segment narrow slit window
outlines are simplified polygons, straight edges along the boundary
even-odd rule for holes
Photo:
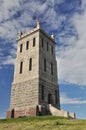
[[[53,64],[51,62],[51,73],[53,76]]]
[[[23,46],[24,45],[20,44],[20,52],[22,52]]]
[[[23,62],[20,62],[20,75],[22,73],[23,69]]]
[[[29,46],[29,41],[27,41],[26,44],[26,50],[28,50]]]
[[[51,46],[52,56],[53,54],[53,46]]]
[[[32,69],[32,58],[30,58],[29,63],[29,71],[33,70]]]
[[[36,39],[34,37],[33,39],[33,47],[34,47],[36,43]]]
[[[44,86],[42,84],[42,100],[44,100]]]
[[[44,39],[42,37],[42,49],[44,45]]]
[[[46,73],[46,59],[44,59],[44,70]]]
[[[47,52],[49,49],[49,43],[47,41]]]

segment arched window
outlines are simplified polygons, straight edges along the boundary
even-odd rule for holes
[[[46,59],[44,59],[44,70],[46,73]]]
[[[53,56],[53,46],[51,46],[51,51]]]
[[[23,62],[21,60],[20,65],[20,73],[22,73],[23,69]]]
[[[29,71],[33,70],[32,69],[32,58],[30,58],[29,61]]]
[[[29,41],[27,41],[26,44],[26,50],[28,50],[29,46]]]
[[[22,52],[23,46],[24,45],[20,44],[20,52]]]
[[[50,65],[51,69],[51,73],[53,76],[53,64],[52,63]]]
[[[47,52],[49,49],[49,43],[47,41]]]
[[[42,84],[42,100],[44,100],[44,86]]]
[[[52,102],[52,96],[50,92],[48,95],[48,104],[51,104]]]
[[[35,46],[36,40],[37,39],[33,38],[33,48]]]
[[[11,114],[11,118],[14,118],[14,109],[12,109]]]
[[[43,49],[44,43],[44,39],[42,37],[41,41],[42,47]]]

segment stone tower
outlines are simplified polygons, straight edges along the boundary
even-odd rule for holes
[[[14,118],[23,116],[27,116],[44,115],[49,114],[49,104],[58,109],[60,109],[59,92],[58,80],[57,73],[57,65],[55,53],[55,41],[53,33],[50,37],[43,29],[42,31],[41,26],[39,20],[37,23],[37,27],[30,31],[25,34],[22,34],[22,32],[20,32],[18,38],[17,42],[18,42],[17,52],[15,64],[14,75],[11,92],[10,107],[7,113],[7,117],[9,118],[14,117]]]

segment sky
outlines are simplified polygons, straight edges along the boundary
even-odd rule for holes
[[[14,70],[14,66],[17,48],[17,42],[16,40],[18,36],[19,31],[22,31],[24,33],[36,27],[37,17],[40,19],[42,28],[44,30],[50,35],[50,34],[54,33],[55,37],[56,45],[56,56],[57,60],[58,76],[60,92],[60,97],[61,109],[63,109],[71,112],[75,112],[78,119],[86,119],[86,0],[0,0],[0,118],[5,118],[6,116],[6,111],[8,110],[10,103],[11,83],[12,85]]]

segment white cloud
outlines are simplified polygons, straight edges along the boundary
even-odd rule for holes
[[[40,3],[42,2],[38,0],[36,1],[27,1],[27,3],[23,1],[19,0],[0,0],[0,6],[1,4],[0,11],[0,37],[6,41],[2,44],[9,44],[11,48],[9,51],[9,56],[3,57],[0,62],[5,65],[8,64],[12,64],[14,63],[14,59],[16,52],[16,46],[17,44],[15,43],[17,38],[18,33],[21,29],[24,32],[26,32],[32,28],[32,26],[36,24],[36,22],[33,17],[36,17],[36,15],[41,16],[41,21],[46,23],[46,31],[58,30],[58,27],[61,26],[61,22],[64,21],[66,21],[67,17],[62,15],[59,15],[54,8],[54,7],[57,3],[58,5],[64,2],[64,0],[57,0],[59,1],[51,0],[47,0],[43,3]],[[68,27],[63,31],[56,36],[59,40],[59,41],[63,43],[64,44],[57,49],[58,56],[57,59],[58,59],[59,73],[59,79],[62,80],[67,81],[71,83],[75,83],[81,85],[86,85],[86,79],[85,81],[86,73],[86,68],[85,70],[86,62],[85,58],[86,52],[86,43],[85,45],[86,37],[85,25],[86,21],[86,12],[84,6],[86,4],[85,0],[83,0],[81,8],[84,9],[84,13],[82,15],[77,13],[75,13],[75,15],[68,20],[75,28],[78,35],[78,39],[76,39],[76,36],[73,36],[69,37],[64,34],[69,33],[70,29],[70,27]],[[0,51],[0,56],[2,56],[6,50],[5,48],[3,51]],[[14,15],[18,15],[17,11],[21,12],[20,13],[19,16],[15,17],[14,16]],[[68,46],[64,47],[67,43]]]
[[[40,15],[44,17],[41,17],[41,20],[42,18],[44,22],[45,20],[48,25],[50,21],[51,26],[52,24],[51,28],[56,28],[57,25],[58,27],[58,21],[55,22],[55,20],[57,18],[57,14],[54,9],[54,7],[55,1],[51,0],[48,1],[48,0],[43,3],[40,3],[42,2],[38,0],[36,1],[26,1],[28,2],[17,0],[0,0],[0,32],[0,38],[3,39],[4,39],[3,45],[8,44],[10,46],[9,53],[11,55],[3,57],[0,58],[1,61],[0,62],[5,65],[8,64],[13,64],[16,51],[16,41],[18,33],[21,29],[24,32],[26,32],[32,28],[30,27],[35,25],[33,24],[36,24],[36,20],[35,22],[33,16],[36,17]],[[3,46],[3,51],[0,51],[0,56],[2,56],[6,51],[6,47]],[[59,1],[58,2],[57,4],[60,4],[63,0]],[[53,21],[56,23],[53,24]],[[11,56],[11,58],[8,57]],[[18,13],[19,11],[19,15]]]
[[[16,59],[11,56],[7,56],[7,58],[3,61],[2,62],[3,65],[10,65],[8,64],[14,65],[15,61],[15,60]]]
[[[21,0],[0,0],[0,21],[2,21],[10,19],[10,18],[20,6],[19,1]],[[13,14],[13,12],[14,12],[14,13]]]
[[[86,104],[86,100],[82,100],[79,98],[71,98],[67,97],[64,93],[61,93],[60,100],[61,104]]]
[[[6,39],[7,39],[9,40],[7,41],[12,40],[16,38],[16,34],[18,30],[16,29],[19,28],[18,24],[15,24],[15,21],[6,21],[6,22],[1,24],[0,29],[0,34],[1,38]]]
[[[86,11],[85,9],[83,14],[75,13],[76,14],[72,17],[70,21],[73,26],[75,27],[78,37],[78,39],[74,36],[72,36],[68,38],[65,37],[63,40],[64,40],[64,44],[68,43],[66,47],[60,47],[58,51],[59,55],[59,69],[58,67],[59,73],[59,78],[60,80],[64,80],[68,82],[86,86],[86,59],[85,61],[86,53]]]
[[[86,8],[86,0],[82,0],[82,2],[81,6],[82,10],[85,10]]]
[[[34,23],[33,17],[35,14],[35,18],[36,17],[40,15],[44,17],[41,18],[48,24],[52,26],[50,27],[54,29],[58,26],[60,20],[62,19],[60,15],[59,20],[57,16],[59,14],[54,10],[54,6],[56,3],[59,4],[63,2],[65,0],[60,0],[60,1],[58,0],[57,2],[53,0],[48,0],[43,3],[40,3],[42,2],[38,0],[36,1],[27,1],[27,3],[23,1],[17,0],[0,0],[0,6],[1,4],[0,11],[0,20],[1,24],[0,29],[0,35],[3,39],[4,37],[10,39],[10,38],[14,38],[14,40],[16,35],[19,29],[20,30],[27,30],[27,26],[33,25],[37,22],[35,21]],[[15,18],[14,19],[14,15],[19,15],[17,14],[18,12],[16,11],[19,11],[21,15],[19,17]]]

